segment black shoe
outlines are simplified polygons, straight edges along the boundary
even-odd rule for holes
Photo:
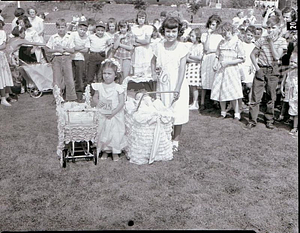
[[[202,111],[206,109],[204,105],[200,105],[199,110],[200,111]]]
[[[274,129],[275,127],[273,123],[267,123],[266,126],[268,129]]]
[[[248,123],[244,128],[244,129],[249,130],[250,130],[256,126],[256,125],[252,123]]]

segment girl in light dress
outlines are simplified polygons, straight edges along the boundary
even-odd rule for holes
[[[158,91],[175,91],[175,94],[161,94],[161,98],[164,105],[168,108],[172,106],[175,117],[172,138],[173,148],[173,152],[178,152],[179,140],[183,124],[187,123],[189,120],[189,88],[187,80],[185,77],[186,62],[188,51],[186,43],[178,41],[183,34],[182,25],[178,17],[167,17],[160,28],[161,35],[164,36],[164,41],[156,44],[153,48],[153,52],[154,56],[151,62],[152,74],[155,80],[157,78],[157,87]],[[161,71],[160,75],[156,78],[157,71]]]
[[[114,48],[113,50],[114,42],[114,36],[116,32],[117,34],[117,22],[115,18],[109,18],[107,23],[106,34],[107,35],[108,35],[110,39],[107,43],[108,43],[107,54],[107,58],[112,58],[114,54]]]
[[[150,76],[151,78],[151,68],[152,50],[150,44],[151,37],[153,30],[153,26],[147,24],[147,15],[145,11],[142,10],[137,13],[136,22],[136,24],[132,26],[131,30],[135,38],[135,42],[134,46],[135,46],[133,54],[132,61],[133,74],[135,75],[139,75]]]
[[[234,36],[234,28],[232,24],[225,22],[221,27],[221,32],[224,38],[219,44],[217,50],[216,55],[216,59],[213,68],[216,72],[214,80],[211,91],[211,99],[220,102],[221,110],[221,117],[224,118],[226,117],[226,101],[231,101],[231,105],[234,109],[234,120],[240,120],[240,114],[238,102],[239,99],[243,98],[243,94],[241,80],[241,69],[238,64],[244,63],[245,59],[245,52],[242,43],[237,36]]]
[[[203,33],[201,37],[201,42],[203,43],[204,49],[204,53],[202,62],[201,67],[201,77],[202,87],[201,94],[200,111],[205,109],[205,100],[206,90],[211,90],[213,81],[214,81],[215,72],[213,69],[213,65],[216,59],[216,54],[217,47],[219,43],[223,38],[220,34],[217,33],[217,30],[218,26],[222,23],[221,18],[217,15],[211,15],[208,20],[206,24],[206,28],[208,28],[207,33]]]
[[[125,99],[124,95],[125,91],[123,87],[116,82],[120,77],[121,68],[119,63],[113,58],[104,60],[101,64],[100,75],[102,82],[98,83],[91,83],[92,87],[95,91],[95,94],[93,96],[93,101],[96,106],[99,110],[98,127],[96,139],[97,145],[97,151],[98,155],[102,150],[102,155],[101,159],[107,159],[108,153],[112,152],[112,157],[113,161],[119,161],[119,155],[123,149],[127,146],[127,141],[125,135],[125,124],[124,107]]]
[[[284,78],[281,84],[281,89],[283,97],[287,97],[289,106],[288,112],[291,117],[293,117],[293,127],[291,131],[290,132],[291,135],[298,136],[298,52],[297,45],[294,49],[293,53],[291,55],[289,69],[287,70],[287,74]],[[283,90],[283,86],[284,88],[286,82],[289,82],[289,89],[285,91]]]
[[[188,80],[193,96],[193,102],[189,109],[192,110],[196,110],[199,108],[198,99],[199,95],[199,91],[198,89],[201,85],[201,78],[200,73],[201,63],[203,55],[203,45],[201,42],[201,32],[200,28],[195,28],[190,32],[189,37],[192,43],[193,43],[191,47],[190,46],[189,54],[187,58],[186,73],[186,77]]]
[[[115,34],[114,39],[114,58],[116,58],[120,64],[123,76],[122,74],[122,80],[120,80],[120,83],[122,83],[124,78],[125,78],[130,75],[132,54],[134,47],[133,48],[134,41],[134,37],[132,33],[131,34],[130,26],[125,20],[121,20],[118,24],[118,29],[119,31]]]
[[[1,105],[7,106],[11,106],[11,104],[7,102],[7,98],[9,98],[9,87],[13,85],[13,81],[12,76],[8,62],[4,51],[6,47],[6,34],[4,30],[3,29],[4,23],[1,19],[0,22],[0,89],[1,101]]]

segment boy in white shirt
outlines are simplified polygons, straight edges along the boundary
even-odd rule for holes
[[[84,80],[85,70],[85,55],[88,51],[87,44],[88,46],[88,35],[87,37],[88,23],[85,21],[79,21],[78,24],[77,31],[71,33],[75,46],[75,52],[72,56],[72,63],[73,73],[75,84],[75,89],[78,101],[82,101],[82,95],[84,91],[83,78]]]
[[[100,22],[96,24],[95,34],[89,35],[88,39],[87,46],[89,49],[89,63],[87,71],[87,74],[85,82],[86,85],[91,83],[94,82],[95,78],[98,74],[101,64],[101,63],[106,57],[106,53],[110,39],[110,37],[106,35],[105,31],[106,27],[105,23],[101,21]]]
[[[53,84],[58,86],[62,92],[65,88],[65,99],[68,101],[73,101],[77,99],[74,82],[72,68],[72,60],[71,55],[74,51],[75,45],[70,32],[67,32],[67,27],[65,19],[58,19],[56,23],[57,33],[50,37],[46,46],[47,51],[53,55],[52,63],[53,73]]]
[[[244,98],[248,100],[247,103],[248,105],[251,98],[252,85],[255,73],[255,68],[250,58],[250,55],[254,48],[255,48],[254,39],[256,32],[256,27],[254,26],[248,26],[245,31],[242,44],[245,51],[245,59],[244,63],[241,64],[243,70],[244,76],[244,80],[242,81],[243,85],[244,93]],[[242,101],[243,100],[239,99],[239,106],[243,107],[242,106]],[[249,108],[245,106],[243,106],[244,110],[249,110]]]

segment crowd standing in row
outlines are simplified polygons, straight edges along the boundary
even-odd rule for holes
[[[297,33],[287,30],[286,22],[296,21],[296,10],[288,7],[280,11],[274,8],[269,8],[265,11],[261,29],[253,25],[257,21],[251,8],[245,18],[241,12],[230,22],[225,22],[216,14],[210,16],[206,23],[205,33],[199,28],[191,28],[187,22],[173,13],[161,12],[160,16],[150,25],[145,11],[138,11],[134,25],[124,20],[118,21],[114,18],[110,18],[107,23],[101,21],[97,22],[91,18],[87,19],[83,16],[68,27],[65,19],[58,19],[56,23],[57,32],[45,44],[43,19],[38,17],[36,9],[32,8],[27,10],[28,17],[22,7],[15,10],[15,18],[12,23],[12,34],[7,38],[3,28],[4,22],[0,19],[0,73],[1,105],[10,106],[9,87],[13,86],[10,67],[19,66],[24,59],[27,63],[31,59],[42,63],[48,60],[46,54],[50,54],[53,71],[53,84],[58,86],[63,92],[66,101],[82,101],[82,94],[86,84],[93,84],[92,94],[103,96],[103,88],[115,88],[114,103],[116,111],[107,118],[115,118],[124,106],[123,92],[118,85],[109,85],[115,81],[105,77],[115,77],[118,69],[121,73],[117,82],[121,84],[126,76],[136,76],[157,81],[157,91],[176,91],[172,97],[166,95],[161,97],[166,106],[173,105],[175,117],[173,137],[174,152],[178,150],[179,138],[183,124],[187,123],[189,118],[189,110],[198,110],[202,112],[207,106],[205,97],[208,91],[215,107],[221,107],[221,118],[228,118],[228,110],[232,108],[234,112],[234,119],[238,122],[241,118],[241,112],[249,109],[249,122],[244,129],[250,129],[256,126],[261,101],[264,95],[267,107],[265,114],[266,128],[274,129],[274,108],[277,97],[276,90],[280,89],[284,98],[279,121],[285,119],[287,112],[295,119],[291,133],[297,135],[298,119],[297,39]],[[192,104],[189,106],[189,86],[192,93]],[[111,146],[116,149],[116,155],[123,148]],[[201,97],[198,102],[199,95],[201,89]],[[24,45],[34,45],[29,47]]]

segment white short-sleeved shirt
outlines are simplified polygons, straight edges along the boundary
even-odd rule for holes
[[[87,48],[88,48],[88,41],[89,39],[87,35],[86,34],[83,38],[79,36],[78,32],[77,31],[75,32],[71,32],[71,35],[73,39],[75,46],[75,47],[78,46],[82,47],[83,46]],[[75,52],[72,56],[72,60],[84,60],[84,55],[80,52]]]
[[[36,30],[35,31],[32,27],[27,29],[26,28],[25,35],[25,39],[31,42],[38,42],[42,43],[43,42],[41,38],[38,34]]]
[[[5,42],[6,42],[7,39],[6,34],[4,30],[0,30],[0,45],[1,45]]]
[[[37,16],[33,19],[30,17],[28,17],[33,29],[37,31],[39,33],[43,31],[44,29],[44,20],[41,18]]]
[[[51,49],[55,49],[56,47],[60,47],[60,46],[71,49],[75,47],[75,45],[70,32],[67,32],[64,37],[62,37],[56,33],[57,34],[52,35],[49,39],[46,45],[47,47]],[[55,55],[62,55],[61,53],[56,52],[52,54]],[[64,52],[63,55],[69,55],[71,54],[67,52]]]
[[[93,35],[89,35],[88,39],[87,46],[90,50],[92,52],[102,52],[106,50],[108,46],[107,43],[107,41],[111,38],[105,34],[101,38],[96,35],[97,34],[91,34]]]

